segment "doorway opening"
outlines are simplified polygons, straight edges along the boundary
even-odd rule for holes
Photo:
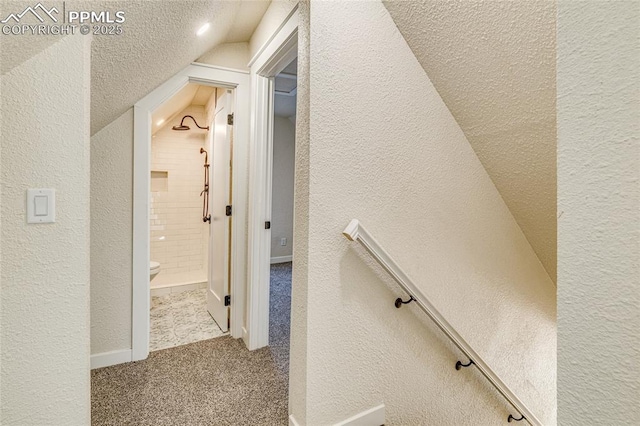
[[[231,271],[230,259],[231,245],[231,217],[228,213],[232,194],[233,89],[189,83],[155,110],[152,114],[149,229],[150,233],[150,325],[149,350],[153,351],[178,346],[227,334],[229,327],[229,305],[227,297],[230,293]]]
[[[269,346],[273,355],[277,368],[285,370],[282,374],[288,374],[288,365],[290,342],[290,326],[293,244],[295,153],[296,108],[297,90],[297,57],[273,78],[273,107],[270,114],[273,122],[270,155],[268,167],[271,176],[270,193],[267,197],[271,205],[270,225],[268,231],[271,241],[268,261],[270,265],[269,294]]]
[[[175,115],[175,122],[166,127],[168,132],[198,139],[194,150],[189,151],[195,163],[191,167],[197,175],[188,188],[195,191],[195,204],[189,208],[193,214],[187,234],[202,237],[202,226],[209,229],[208,246],[206,250],[200,247],[200,254],[209,256],[201,263],[206,266],[207,306],[222,332],[228,331],[232,337],[242,337],[244,328],[245,294],[247,183],[245,177],[248,171],[249,119],[249,72],[193,63],[135,104],[134,111],[133,281],[132,338],[131,361],[147,359],[150,345],[151,278],[155,273],[150,261],[161,263],[151,257],[151,182],[153,177],[155,189],[170,188],[173,180],[169,170],[152,170],[152,145],[154,126],[162,126]],[[184,96],[183,90],[191,90],[192,85],[213,87],[216,94],[214,103],[203,88],[200,92],[209,106],[204,118],[185,113],[180,115],[196,95],[192,95],[182,108],[162,116],[157,114],[166,106],[171,109],[172,101]],[[199,278],[191,278],[186,285],[201,284],[204,267],[190,264],[184,248],[176,251]],[[163,283],[163,268],[160,264],[160,272],[155,275],[154,282]],[[224,267],[210,267],[212,258],[217,259]],[[212,236],[214,225],[223,227],[224,231]],[[226,147],[227,156],[214,152],[221,146]],[[222,145],[213,142],[220,136],[226,142]],[[180,208],[180,202],[169,202],[170,206]],[[204,132],[205,142],[196,132]],[[214,175],[224,170],[224,178]],[[232,168],[237,178],[231,179]],[[216,162],[221,162],[222,166],[216,167]],[[212,221],[204,221],[209,215]],[[183,235],[180,240],[189,239]],[[225,189],[214,190],[218,186]]]

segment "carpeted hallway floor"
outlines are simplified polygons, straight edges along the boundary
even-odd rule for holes
[[[289,342],[291,291],[291,263],[276,264],[271,266],[270,346],[250,353],[242,341],[226,336],[159,351],[152,352],[147,360],[92,370],[92,425],[287,425]]]

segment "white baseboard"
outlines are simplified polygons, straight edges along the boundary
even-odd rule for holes
[[[283,256],[275,257],[271,257],[271,259],[270,263],[273,264],[284,263],[293,261],[292,260],[292,255],[288,255],[290,256]]]
[[[120,350],[102,353],[95,354],[91,355],[90,360],[90,365],[91,369],[95,369],[109,366],[133,361],[132,360],[132,352],[130,348],[125,350]]]
[[[152,296],[163,296],[174,293],[173,294],[182,292],[195,290],[207,288],[207,282],[190,283],[172,284],[159,287],[151,287],[150,292]]]
[[[298,422],[295,419],[292,413],[289,417],[289,426],[300,426]]]
[[[335,424],[334,426],[380,426],[385,424],[385,408],[384,403],[378,406],[362,412],[355,415],[346,420]]]
[[[334,426],[380,426],[385,424],[385,408],[384,404],[383,404],[357,414],[341,422],[334,424]],[[289,426],[300,426],[292,414],[289,417]]]
[[[242,335],[241,337],[244,342],[245,345],[248,349],[249,345],[249,341],[248,332],[246,328],[244,327],[242,327]],[[236,337],[235,335],[234,337]]]

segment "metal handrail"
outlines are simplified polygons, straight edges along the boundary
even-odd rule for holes
[[[345,229],[342,234],[351,241],[358,241],[410,296],[409,302],[413,299],[418,305],[468,358],[472,362],[466,365],[460,363],[456,364],[457,368],[475,365],[478,369],[505,399],[516,409],[522,418],[518,419],[510,414],[508,421],[517,420],[527,420],[532,426],[542,426],[542,424],[526,406],[506,385],[475,351],[459,334],[416,286],[391,257],[367,231],[357,219],[353,219]],[[395,302],[398,308],[404,302],[400,299]]]

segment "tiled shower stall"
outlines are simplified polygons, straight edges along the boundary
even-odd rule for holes
[[[204,156],[200,152],[200,148],[205,148],[207,132],[193,127],[190,131],[174,131],[171,127],[178,124],[184,115],[192,115],[199,123],[206,122],[205,107],[192,105],[182,111],[155,134],[152,139],[151,172],[150,250],[151,260],[161,263],[161,273],[151,282],[152,292],[155,296],[178,289],[183,290],[205,287],[207,279],[209,224],[202,221],[202,196],[204,173]]]

